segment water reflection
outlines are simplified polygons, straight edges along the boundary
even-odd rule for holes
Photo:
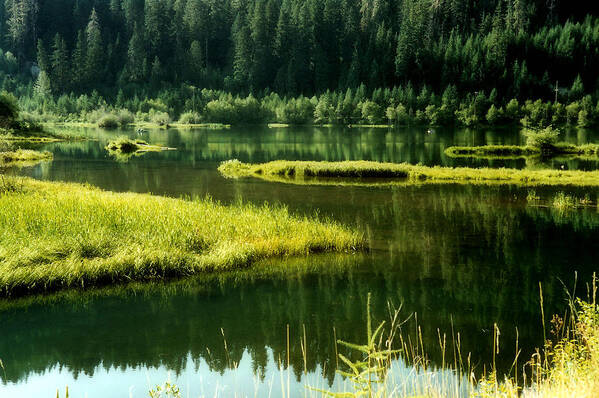
[[[122,165],[108,158],[103,148],[106,140],[118,133],[91,131],[100,141],[55,144],[46,148],[56,153],[54,162],[18,171],[41,179],[87,182],[109,190],[147,192],[174,196],[207,195],[226,203],[238,200],[286,204],[294,214],[319,214],[363,230],[373,247],[370,253],[353,256],[321,256],[263,263],[258,274],[252,270],[233,274],[80,293],[69,292],[42,299],[0,302],[0,355],[6,368],[0,395],[44,395],[67,382],[75,391],[112,391],[117,395],[125,395],[132,384],[141,397],[149,376],[152,383],[164,382],[168,371],[192,397],[223,384],[253,397],[256,377],[260,388],[272,388],[273,396],[281,395],[277,363],[288,356],[286,328],[291,327],[289,355],[294,392],[303,394],[304,368],[316,385],[335,386],[335,337],[360,343],[365,337],[365,309],[367,292],[373,293],[374,318],[387,319],[387,302],[403,303],[403,315],[418,314],[405,325],[405,333],[415,336],[417,323],[422,328],[423,340],[433,364],[442,362],[437,333],[453,336],[460,331],[463,353],[470,352],[478,370],[490,362],[493,324],[497,322],[503,334],[498,363],[501,370],[508,371],[513,361],[517,325],[523,359],[541,342],[538,283],[542,281],[547,314],[563,309],[563,285],[572,286],[575,270],[583,282],[598,268],[592,248],[598,243],[599,215],[595,209],[562,213],[546,208],[526,206],[526,190],[513,187],[435,185],[387,188],[284,185],[256,180],[225,180],[215,171],[219,161],[232,158],[255,162],[277,159],[365,159],[453,165],[455,160],[443,157],[444,147],[455,144],[517,143],[520,137],[507,132],[437,131],[430,137],[414,131],[398,134],[376,129],[342,131],[316,128],[304,130],[150,131],[147,141],[179,148],[178,152],[151,153]],[[308,339],[306,363],[299,343],[305,326]],[[579,143],[593,138],[585,134],[566,137]],[[597,196],[597,190],[575,190],[578,195]],[[541,196],[551,196],[556,189],[536,189]],[[228,345],[224,350],[223,331]],[[239,363],[240,371],[231,371]]]

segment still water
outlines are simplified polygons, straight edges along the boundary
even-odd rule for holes
[[[538,283],[542,282],[546,313],[551,314],[565,309],[565,286],[572,290],[578,274],[577,294],[585,294],[585,283],[598,268],[596,256],[599,216],[596,208],[560,213],[546,207],[526,206],[526,188],[436,185],[405,187],[297,186],[251,179],[226,180],[215,170],[221,161],[235,158],[252,163],[278,159],[301,160],[366,160],[419,163],[427,165],[589,169],[599,168],[599,162],[576,159],[490,161],[447,158],[442,151],[450,145],[516,144],[524,142],[518,131],[442,130],[410,129],[394,131],[379,129],[274,129],[251,127],[226,130],[154,130],[140,134],[130,131],[80,130],[96,141],[51,144],[42,148],[54,152],[54,161],[10,172],[45,180],[83,182],[109,190],[143,192],[178,197],[209,196],[224,203],[239,201],[280,203],[296,214],[318,214],[364,231],[373,250],[362,254],[275,260],[259,265],[270,271],[258,274],[252,271],[152,284],[63,293],[50,297],[0,302],[0,356],[5,368],[0,370],[0,397],[49,397],[68,384],[71,397],[147,396],[148,389],[169,379],[181,387],[184,396],[318,396],[305,386],[340,390],[347,382],[335,375],[336,351],[335,338],[360,343],[366,338],[366,295],[371,291],[374,320],[388,320],[388,303],[401,307],[402,318],[410,318],[402,329],[414,338],[420,325],[423,343],[433,366],[443,364],[438,335],[447,334],[447,359],[453,363],[453,343],[459,333],[463,357],[469,354],[477,372],[491,364],[494,323],[502,330],[497,366],[507,373],[514,359],[516,335],[525,359],[542,341]],[[103,149],[108,139],[124,134],[178,149],[117,162]],[[416,378],[432,378],[446,386],[456,381],[445,373],[417,374],[400,362],[393,364],[397,383],[413,386]],[[598,132],[575,130],[564,133],[563,140],[578,144],[599,141]],[[570,193],[597,198],[598,189],[566,190]],[[560,188],[536,190],[543,199],[550,199]]]

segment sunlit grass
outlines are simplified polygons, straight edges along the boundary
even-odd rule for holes
[[[16,149],[18,150],[10,151],[0,152],[0,165],[11,165],[21,163],[36,163],[40,161],[47,160],[51,160],[53,157],[52,153],[48,152],[43,152],[31,150],[21,149]]]
[[[599,145],[595,144],[588,144],[579,146],[565,143],[559,143],[549,147],[552,149],[542,151],[538,148],[531,146],[501,145],[473,146],[456,146],[448,147],[445,151],[446,155],[454,158],[463,157],[508,159],[513,158],[539,156],[542,154],[545,156],[552,156],[569,155],[587,157],[594,157],[599,155]]]
[[[480,184],[487,185],[554,186],[585,186],[590,187],[599,186],[599,171],[553,170],[524,170],[501,168],[482,168],[478,169],[462,167],[457,168],[436,166],[432,167],[407,164],[384,163],[368,161],[322,162],[304,161],[277,161],[261,164],[246,164],[236,160],[221,163],[219,170],[224,176],[232,178],[255,177],[273,181],[301,184],[339,184],[364,185],[374,184],[407,185],[430,183]]]
[[[20,188],[0,193],[0,295],[18,295],[59,290],[74,287],[84,287],[192,275],[203,272],[240,269],[254,264],[257,260],[270,257],[295,256],[327,251],[340,252],[355,251],[365,246],[361,235],[333,222],[292,216],[286,208],[245,204],[224,206],[209,199],[191,201],[128,193],[112,193],[81,185],[41,182],[23,178]]]

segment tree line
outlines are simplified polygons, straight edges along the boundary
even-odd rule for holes
[[[330,91],[344,95],[348,89],[355,91],[363,84],[370,98],[376,88],[411,87],[417,94],[424,90],[441,94],[454,88],[459,98],[495,91],[498,108],[512,100],[541,99],[571,102],[572,88],[595,96],[598,88],[596,72],[599,66],[599,19],[582,6],[557,0],[188,0],[6,0],[0,6],[0,81],[2,89],[31,99],[40,110],[49,99],[54,101],[61,96],[97,95],[113,105],[119,96],[127,98],[169,96],[163,92],[180,91],[187,87],[225,91],[234,95],[264,97],[273,91],[284,97],[310,97]]]

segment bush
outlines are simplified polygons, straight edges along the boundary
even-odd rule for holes
[[[180,115],[178,123],[182,124],[198,124],[202,122],[202,120],[201,115],[196,112],[190,111],[189,112],[185,112]]]
[[[124,126],[129,124],[134,123],[135,119],[134,114],[130,111],[127,109],[121,109],[117,111],[117,116],[119,120],[120,125]]]
[[[0,127],[5,128],[11,128],[13,125],[18,115],[19,110],[16,97],[12,94],[11,94],[4,91],[0,93]]]
[[[149,112],[150,116],[150,120],[151,122],[159,125],[162,126],[168,125],[170,121],[170,117],[167,112],[154,111],[153,109]]]
[[[234,106],[230,103],[226,101],[222,100],[214,100],[209,102],[206,106],[206,116],[209,122],[223,123],[227,123],[229,124],[237,122],[237,117]]]
[[[287,101],[276,109],[277,122],[302,125],[300,124],[309,124],[313,122],[314,111],[315,107],[309,99],[304,97],[300,97],[298,98]]]
[[[526,144],[531,147],[539,149],[544,152],[552,151],[555,147],[559,135],[559,131],[552,128],[552,127],[548,127],[541,130],[528,130],[524,131],[524,135],[525,135],[527,139]]]
[[[362,105],[361,110],[362,108],[362,119],[370,124],[375,124],[380,123],[383,119],[384,113],[382,107],[374,102],[370,101],[365,101]]]
[[[486,115],[486,119],[487,121],[490,125],[494,125],[500,122],[503,116],[503,109],[501,108],[496,108],[495,105],[491,105]]]
[[[106,114],[100,118],[97,123],[99,127],[107,129],[112,129],[117,128],[120,126],[120,122],[118,117],[116,115],[112,114]]]
[[[512,122],[517,122],[520,118],[520,109],[518,100],[512,98],[506,106],[504,114],[506,118]]]

